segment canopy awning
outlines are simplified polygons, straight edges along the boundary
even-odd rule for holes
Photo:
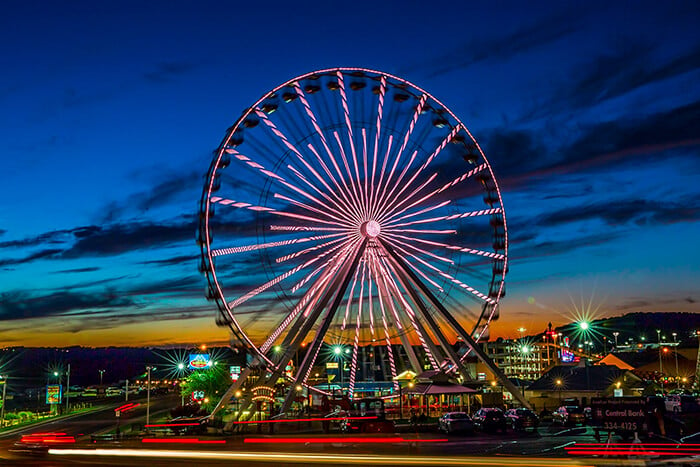
[[[458,394],[477,393],[478,391],[467,387],[455,384],[418,383],[412,388],[404,391],[408,394],[435,395],[446,394]]]

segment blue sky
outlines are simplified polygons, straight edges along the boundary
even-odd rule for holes
[[[0,170],[0,345],[105,345],[226,340],[226,332],[214,325],[215,312],[204,299],[204,281],[197,271],[196,212],[208,164],[225,131],[245,109],[269,89],[299,74],[329,66],[362,66],[398,75],[431,92],[460,117],[483,147],[501,184],[511,240],[508,292],[495,330],[507,336],[520,326],[539,331],[548,320],[560,325],[571,319],[583,298],[597,309],[598,318],[633,311],[696,311],[700,278],[700,131],[700,9],[696,2],[528,2],[500,2],[470,5],[451,2],[336,2],[296,4],[285,2],[125,2],[101,3],[7,2],[0,20]]]

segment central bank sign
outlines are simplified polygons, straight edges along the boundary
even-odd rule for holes
[[[646,401],[641,397],[616,397],[614,398],[593,398],[591,402],[592,418],[595,423],[605,429],[613,430],[618,429],[633,431],[642,431],[646,429],[645,425],[646,411]]]

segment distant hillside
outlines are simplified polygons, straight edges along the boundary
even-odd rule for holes
[[[666,337],[666,343],[673,340],[672,333],[677,332],[677,341],[681,341],[686,345],[697,345],[695,331],[700,329],[700,313],[654,312],[645,313],[637,312],[617,317],[595,320],[590,323],[593,333],[600,340],[605,335],[609,341],[614,342],[613,332],[619,332],[618,343],[622,344],[631,338],[638,343],[643,335],[647,342],[657,342],[657,330],[661,330],[661,335]],[[570,336],[575,333],[579,323],[574,323],[559,327],[556,330]]]

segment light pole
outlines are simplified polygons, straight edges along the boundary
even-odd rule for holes
[[[69,401],[70,381],[70,375],[71,367],[69,362],[67,365],[67,374],[66,393],[65,391],[66,397],[66,413],[70,412],[69,411]]]
[[[555,382],[558,389],[559,401],[559,405],[561,405],[561,393],[562,381],[561,379],[557,379]]]
[[[617,352],[618,341],[618,337],[620,333],[616,331],[617,332],[613,332],[613,334],[615,341],[615,349]]]
[[[7,376],[0,375],[0,383],[1,383],[3,387],[2,392],[2,405],[0,408],[0,427],[4,427],[5,415],[6,388],[7,384]]]
[[[658,329],[656,330],[657,334],[658,349],[659,355],[659,374],[660,372],[659,379],[661,384],[662,390],[663,388],[663,370],[662,359],[661,338],[661,331]]]
[[[678,389],[680,386],[679,374],[678,361],[677,346],[678,346],[676,338],[678,333],[674,332],[672,333],[674,344],[675,368],[676,372],[675,373],[675,377]]]
[[[100,375],[100,387],[102,387],[103,381],[103,373],[107,370],[101,369],[98,370],[98,371]]]
[[[151,370],[156,368],[150,366],[146,366],[147,372],[147,405],[146,410],[147,408],[146,419],[146,425],[150,425],[150,401],[151,379]]]

